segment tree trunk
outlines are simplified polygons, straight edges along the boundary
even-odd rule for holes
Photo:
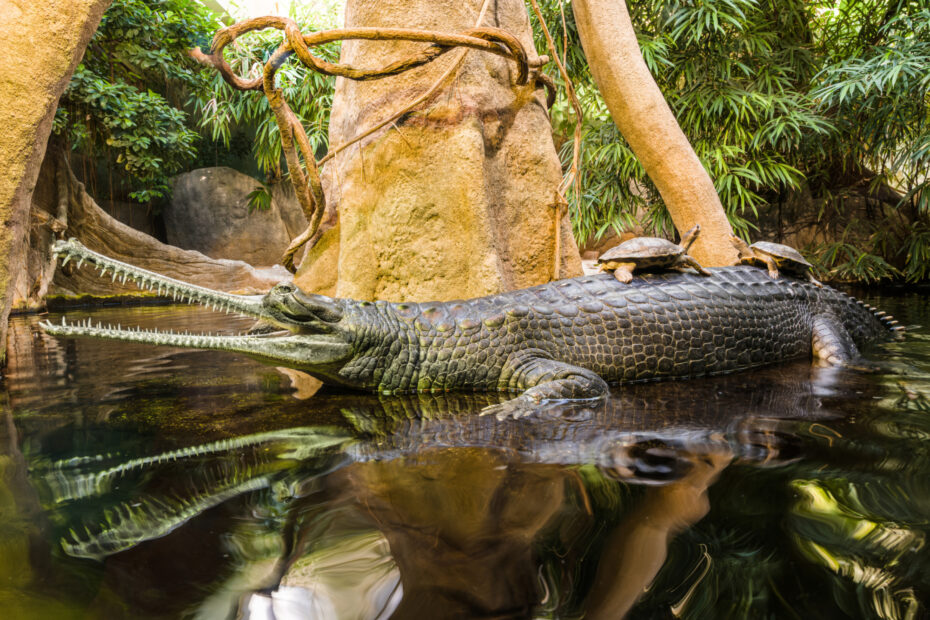
[[[693,150],[643,60],[625,3],[621,0],[573,0],[572,5],[579,34],[594,78],[616,124],[658,189],[678,230],[683,232],[699,222],[703,229],[689,253],[706,266],[721,266],[733,264],[738,256],[730,241],[732,230],[711,179]]]
[[[30,202],[46,147],[58,101],[96,28],[109,0],[50,0],[42,3],[29,0],[6,0],[0,10],[3,16],[0,26],[0,46],[5,60],[0,65],[0,115],[5,125],[0,140],[0,218],[0,361],[5,358],[7,321],[12,301],[12,282],[24,265]]]
[[[541,88],[514,85],[515,64],[494,55],[472,51],[435,96],[404,117],[337,155],[323,170],[327,199],[336,217],[328,217],[329,227],[304,261],[296,279],[304,289],[360,299],[424,300],[479,296],[581,274],[579,254],[556,191],[562,175]],[[460,55],[456,50],[427,65],[394,77],[362,82],[337,79],[330,126],[330,146],[335,147],[394,114],[431,87]],[[346,26],[390,26],[459,32],[475,27],[483,0],[348,0],[346,11]],[[422,44],[373,41],[347,41],[342,44],[341,62],[360,67],[382,67],[422,48]],[[519,38],[531,57],[535,57],[528,14],[522,0],[494,0],[480,25],[504,28]]]

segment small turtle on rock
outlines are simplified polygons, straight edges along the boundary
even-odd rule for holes
[[[769,276],[774,279],[779,277],[781,271],[793,276],[807,279],[813,284],[819,287],[824,286],[812,276],[812,266],[797,249],[786,245],[762,241],[753,243],[750,247],[743,239],[736,236],[730,236],[734,247],[738,250],[741,264],[760,266],[767,268]]]
[[[611,271],[618,281],[628,283],[632,281],[633,271],[676,269],[682,270],[686,267],[691,267],[701,274],[707,276],[712,275],[693,258],[686,253],[695,240],[700,231],[700,225],[696,225],[683,235],[680,245],[661,238],[647,237],[638,237],[624,242],[610,249],[598,258],[598,265],[602,271]]]

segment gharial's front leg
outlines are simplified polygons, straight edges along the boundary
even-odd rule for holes
[[[500,417],[521,417],[531,412],[533,408],[547,401],[562,400],[597,399],[607,395],[608,391],[607,383],[593,371],[566,363],[553,360],[540,351],[525,351],[511,356],[504,368],[499,383],[499,390],[504,391],[522,391],[521,395],[505,402],[487,407],[482,411],[482,415],[494,414]]]

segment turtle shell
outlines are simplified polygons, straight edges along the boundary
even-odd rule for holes
[[[684,254],[684,249],[677,244],[661,238],[647,237],[637,237],[624,242],[608,250],[597,259],[599,264],[618,262],[632,263],[641,268],[651,268],[664,267],[673,265],[680,256]]]
[[[791,246],[770,242],[761,241],[752,244],[750,247],[755,251],[769,255],[775,259],[777,265],[781,268],[787,268],[799,273],[806,273],[813,267],[803,256],[800,252]]]

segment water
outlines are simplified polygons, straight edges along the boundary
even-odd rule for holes
[[[927,616],[930,594],[930,297],[912,296],[868,299],[911,326],[905,339],[869,352],[878,370],[813,369],[805,362],[712,379],[649,384],[617,389],[606,405],[550,407],[526,419],[500,421],[474,413],[497,400],[495,395],[465,394],[399,399],[329,392],[305,377],[227,354],[47,337],[37,327],[37,317],[14,317],[11,326],[11,360],[3,381],[0,435],[0,607],[4,618],[617,618],[915,618]],[[98,321],[196,331],[240,331],[250,323],[190,307],[160,307],[71,311]]]

